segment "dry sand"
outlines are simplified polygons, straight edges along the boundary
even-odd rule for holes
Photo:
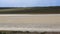
[[[0,30],[25,30],[32,31],[32,30],[37,31],[60,31],[60,14],[0,14],[0,28],[1,26]],[[6,29],[4,29],[4,28],[5,28]],[[14,29],[14,28],[15,28],[16,29]]]
[[[0,23],[39,23],[44,24],[42,23],[51,24],[57,23],[55,24],[60,23],[60,14],[35,14],[37,15],[31,14],[4,14],[6,15],[2,14],[0,16]]]

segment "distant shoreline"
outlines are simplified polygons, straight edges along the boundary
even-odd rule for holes
[[[0,7],[0,14],[60,14],[60,6],[52,6],[50,7]]]

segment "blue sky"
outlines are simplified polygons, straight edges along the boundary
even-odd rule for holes
[[[60,6],[60,0],[0,0],[0,7],[26,7],[39,6]]]

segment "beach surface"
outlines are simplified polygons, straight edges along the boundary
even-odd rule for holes
[[[60,14],[0,14],[0,30],[10,30],[13,31],[11,30],[16,31],[60,31]]]

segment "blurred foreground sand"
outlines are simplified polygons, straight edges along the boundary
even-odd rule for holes
[[[13,30],[16,31],[14,30],[18,31],[22,31],[20,30],[25,31],[60,31],[60,14],[0,14],[0,30]]]
[[[43,24],[42,23],[50,24],[57,23],[55,24],[60,24],[60,14],[35,14],[37,15],[31,14],[4,14],[6,15],[2,14],[0,16],[0,23],[39,23]]]

